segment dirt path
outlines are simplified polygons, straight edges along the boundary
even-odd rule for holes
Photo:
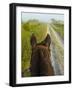
[[[53,28],[54,27],[50,24],[48,24],[48,29],[47,27],[48,31],[49,35],[50,34],[52,42],[51,45],[51,56],[52,64],[54,68],[55,74],[58,75],[63,75],[64,73],[64,45],[61,39],[61,38]]]

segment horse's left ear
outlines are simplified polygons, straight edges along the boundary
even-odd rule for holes
[[[49,34],[48,33],[45,39],[45,44],[46,46],[50,46],[51,42],[51,39]]]
[[[37,42],[36,38],[34,34],[32,34],[30,41],[32,48],[34,48],[36,46]]]

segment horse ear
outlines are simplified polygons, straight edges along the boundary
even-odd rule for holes
[[[49,34],[48,33],[45,39],[45,44],[46,46],[50,46],[51,42],[51,39]]]
[[[32,48],[36,46],[37,42],[36,38],[34,34],[32,34],[30,41]]]

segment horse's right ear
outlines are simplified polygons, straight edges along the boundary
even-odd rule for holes
[[[46,46],[50,46],[51,42],[51,39],[49,34],[48,33],[44,41]]]
[[[34,48],[36,46],[37,42],[36,38],[34,34],[32,34],[30,41],[32,48]]]

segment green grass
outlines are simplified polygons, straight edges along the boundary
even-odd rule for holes
[[[64,24],[62,24],[58,23],[60,24],[56,23],[52,25],[55,25],[53,27],[56,32],[60,35],[63,40],[64,38]]]

